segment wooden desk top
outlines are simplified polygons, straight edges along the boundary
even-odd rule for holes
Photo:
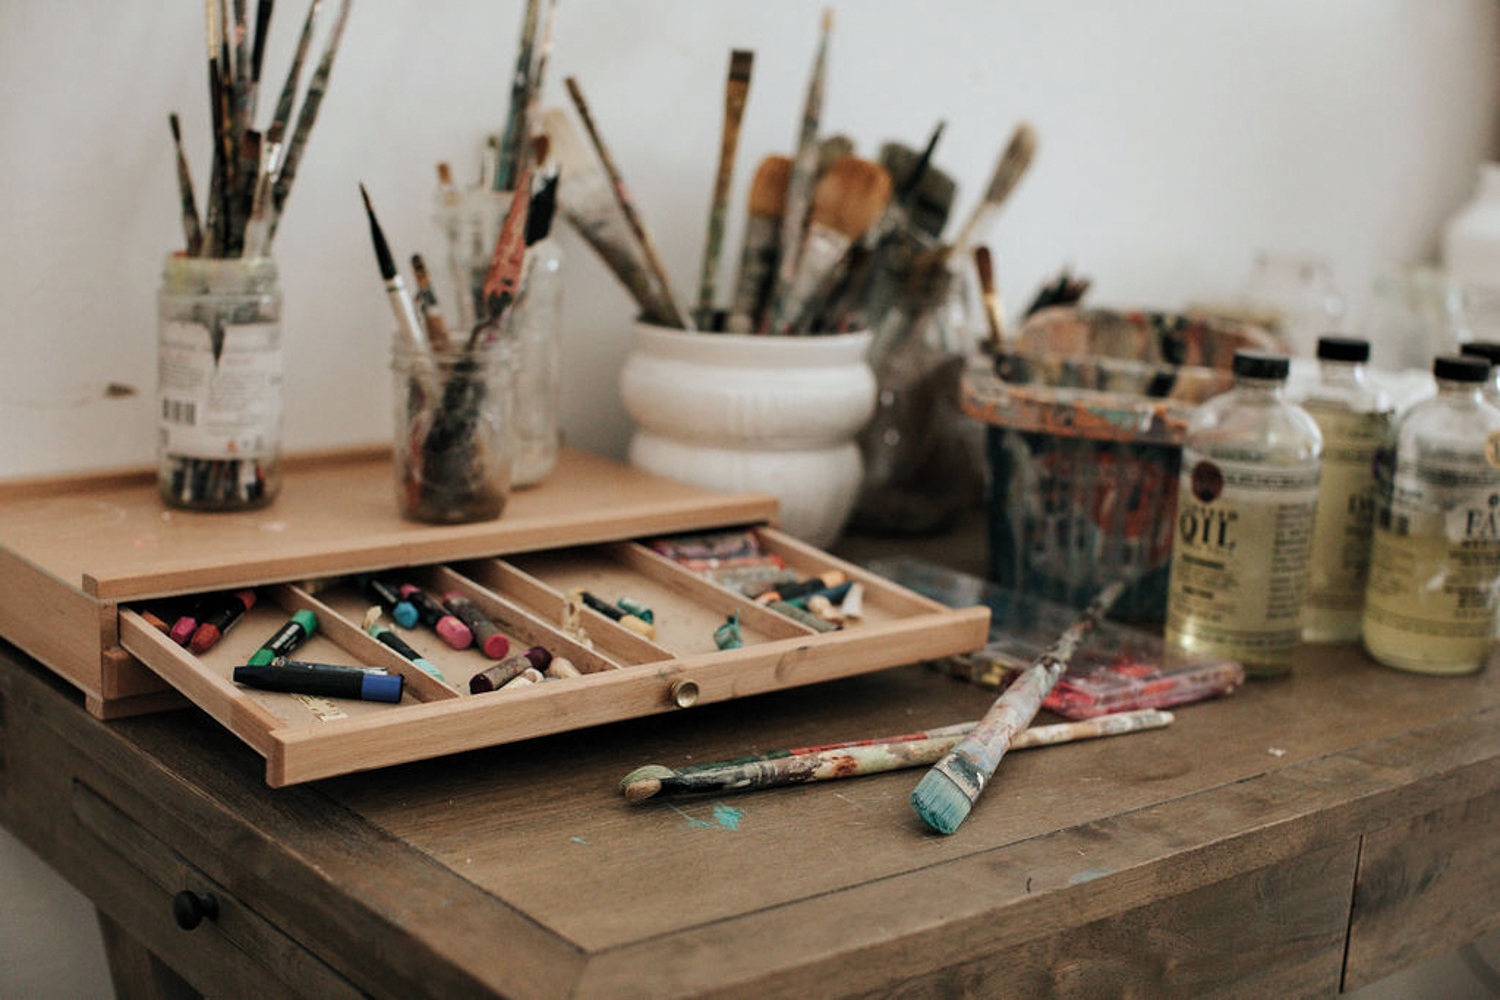
[[[993,694],[917,666],[292,788],[266,789],[258,758],[195,709],[104,724],[87,717],[71,691],[0,642],[0,819],[199,988],[225,975],[206,944],[230,938],[237,994],[253,971],[284,987],[298,961],[373,995],[657,996],[722,992],[752,995],[1087,993],[1139,986],[1192,993],[1229,986],[1269,994],[1347,990],[1479,935],[1500,921],[1500,666],[1463,679],[1428,679],[1375,667],[1350,647],[1306,647],[1291,679],[1252,682],[1232,698],[1184,708],[1168,730],[1011,754],[961,830],[949,838],[927,832],[906,801],[921,770],[707,799],[624,802],[617,781],[644,762],[678,765],[782,747],[877,735],[978,717]],[[220,921],[188,934],[171,925],[167,898],[207,884],[231,901]],[[117,874],[133,865],[159,897]],[[135,840],[155,846],[148,862],[130,856]]]

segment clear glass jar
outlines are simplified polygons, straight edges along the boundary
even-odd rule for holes
[[[280,490],[281,476],[279,464],[283,365],[280,331],[282,299],[275,262],[268,258],[199,258],[173,254],[166,258],[158,301],[158,491],[166,504],[184,509],[214,511],[251,509],[269,504]]]
[[[1334,281],[1331,263],[1325,258],[1311,254],[1278,253],[1262,251],[1256,257],[1252,273],[1245,291],[1246,305],[1256,314],[1261,316],[1285,342],[1293,354],[1303,357],[1314,356],[1316,338],[1329,329],[1338,327],[1344,313],[1344,300]]]
[[[506,325],[515,342],[515,450],[512,486],[523,487],[541,483],[555,467],[560,445],[559,395],[560,373],[559,336],[561,313],[562,250],[555,239],[547,237],[526,248],[527,260],[521,291]],[[447,282],[455,308],[449,311],[459,332],[473,328],[491,255],[512,199],[511,193],[476,187],[460,192],[442,188],[439,194],[438,224],[446,240]]]
[[[1443,356],[1433,362],[1438,394],[1415,405],[1398,420],[1377,466],[1377,505],[1362,629],[1365,649],[1386,666],[1427,674],[1458,674],[1476,671],[1485,663],[1495,629],[1500,583],[1500,411],[1482,398],[1489,365],[1477,357]]]
[[[1302,638],[1311,642],[1342,642],[1358,640],[1367,574],[1374,503],[1374,461],[1389,432],[1393,413],[1389,397],[1369,383],[1365,366],[1370,354],[1369,342],[1356,338],[1324,337],[1318,343],[1319,379],[1300,403],[1318,425],[1323,437],[1321,474]]]
[[[1429,266],[1413,265],[1393,269],[1377,276],[1362,333],[1371,343],[1375,367],[1393,371],[1426,370],[1435,355],[1454,352],[1471,337],[1471,323],[1468,313],[1469,304],[1461,285],[1446,272]]]
[[[421,522],[447,524],[495,519],[503,512],[512,484],[515,394],[513,345],[504,336],[473,353],[461,347],[446,351],[418,350],[399,344],[392,354],[395,473],[398,504],[404,516]]]
[[[1289,656],[1301,641],[1302,617],[1318,488],[1322,439],[1317,425],[1305,411],[1284,397],[1290,359],[1282,356],[1241,351],[1234,358],[1235,387],[1201,405],[1190,420],[1184,441],[1168,595],[1166,639],[1189,653],[1237,658],[1253,676],[1287,673]]]

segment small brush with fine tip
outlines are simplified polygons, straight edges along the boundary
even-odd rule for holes
[[[937,833],[952,834],[962,824],[1018,734],[1027,728],[1066,668],[1083,638],[1098,624],[1125,588],[1124,582],[1118,580],[1102,589],[1051,647],[1038,656],[1000,696],[973,729],[937,761],[912,792],[911,803],[918,817]]]
[[[754,54],[746,50],[734,50],[731,54],[725,93],[725,107],[718,166],[711,203],[705,247],[703,255],[696,315],[697,325],[702,329],[709,329],[712,324],[716,283],[724,234],[727,207],[741,124],[750,85]]]
[[[429,347],[411,297],[394,262],[388,243],[376,217],[371,200],[365,187],[361,182],[359,189],[367,215],[378,267],[397,326],[397,335],[404,348],[419,356],[426,354]]]
[[[920,732],[789,750],[674,769],[659,765],[646,765],[627,774],[621,781],[622,793],[628,802],[637,803],[658,795],[695,794],[721,794],[873,774],[934,763],[975,728],[974,721]],[[1009,748],[1019,750],[1144,731],[1169,725],[1174,719],[1169,711],[1145,709],[1100,716],[1087,720],[1032,727],[1019,732]]]
[[[654,242],[636,208],[621,175],[597,126],[576,77],[566,77],[565,84],[580,119],[609,180],[611,190],[644,255],[645,260],[655,282],[660,288],[663,301],[668,310],[668,325],[682,329],[692,329],[693,325],[687,314],[679,305],[666,270],[657,252]]]

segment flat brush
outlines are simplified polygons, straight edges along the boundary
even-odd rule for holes
[[[772,155],[764,158],[758,166],[750,187],[739,271],[727,326],[731,332],[749,333],[759,329],[774,278],[779,252],[778,234],[780,222],[785,210],[791,160],[787,156]]]
[[[620,781],[625,800],[636,804],[658,795],[691,794],[720,794],[872,774],[935,763],[976,727],[976,722],[967,722],[920,732],[802,748],[675,769],[651,764],[632,771]],[[1168,726],[1174,718],[1171,712],[1155,709],[1143,709],[1100,716],[1086,720],[1027,728],[1018,733],[1009,748],[1018,750],[1143,731]]]
[[[961,825],[1018,734],[1027,728],[1063,672],[1084,636],[1095,627],[1124,589],[1124,583],[1118,580],[1102,589],[1086,608],[1049,649],[1036,658],[998,698],[976,726],[935,763],[912,792],[911,801],[915,812],[931,829],[950,835]]]
[[[549,139],[550,155],[557,163],[562,177],[558,193],[565,216],[635,300],[644,320],[669,326],[671,313],[649,271],[637,242],[616,201],[608,179],[590,155],[586,146],[563,111],[553,107],[542,114],[542,128]]]
[[[951,245],[951,253],[968,251],[969,242],[978,228],[997,213],[1012,193],[1034,158],[1037,143],[1035,131],[1029,123],[1023,122],[1017,126],[1001,156],[984,197],[974,210]]]
[[[851,248],[881,216],[891,196],[892,186],[890,175],[878,163],[845,155],[831,165],[817,186],[796,272],[785,301],[780,324],[772,327],[771,333],[786,334],[798,330],[815,298]]]
[[[419,355],[425,354],[428,346],[410,296],[397,269],[388,244],[378,221],[365,186],[361,182],[359,189],[366,210],[379,272],[384,283],[389,303],[397,324],[397,333],[407,349]]]
[[[176,154],[176,170],[181,202],[182,223],[186,242],[187,256],[200,256],[203,248],[203,236],[197,209],[189,166],[182,145],[179,116],[174,112],[168,116]]]
[[[993,352],[998,353],[1003,350],[1005,341],[1000,301],[994,275],[992,258],[988,247],[982,244],[975,247],[973,252],[988,329],[989,338],[988,343]]]
[[[596,125],[576,77],[569,76],[565,81],[567,89],[602,166],[611,183],[611,190],[642,250],[647,265],[660,288],[663,300],[669,312],[668,321],[670,326],[692,330],[693,325],[687,315],[678,305],[665,268],[660,259],[653,241],[636,208],[620,173]]]
[[[718,165],[712,197],[701,273],[696,317],[698,326],[707,330],[712,324],[713,303],[725,226],[725,219],[742,118],[749,90],[753,65],[753,53],[746,50],[732,50],[726,83],[725,106]]]

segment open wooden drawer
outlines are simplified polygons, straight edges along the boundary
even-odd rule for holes
[[[284,584],[261,588],[257,602],[217,645],[199,657],[178,645],[127,606],[120,613],[120,644],[267,758],[267,782],[277,786],[796,686],[977,648],[987,633],[987,609],[951,610],[764,526],[754,528],[763,546],[805,577],[834,568],[861,582],[865,593],[862,619],[834,632],[818,633],[631,540],[401,569],[398,574],[437,594],[460,590],[497,623],[516,651],[536,644],[572,661],[583,675],[470,695],[469,679],[495,662],[475,648],[452,649],[420,624],[408,630],[388,622],[444,676],[439,681],[366,634],[359,626],[371,601],[353,580],[307,586]],[[406,678],[399,705],[242,688],[230,675],[294,611],[306,608],[318,615],[320,629],[296,653],[296,659],[383,667]],[[657,637],[648,640],[591,609],[579,616],[588,645],[563,627],[568,593],[580,587],[610,599],[628,597],[653,609]],[[739,649],[717,650],[712,634],[730,612],[738,612],[745,641]]]
[[[282,494],[264,510],[222,514],[175,511],[160,504],[151,469],[0,483],[0,633],[81,690],[90,711],[103,718],[181,706],[184,694],[267,758],[267,781],[280,785],[416,759],[819,681],[977,648],[984,643],[988,609],[950,610],[775,532],[775,498],[760,494],[721,494],[657,477],[600,457],[564,449],[557,468],[542,485],[513,493],[500,519],[450,527],[418,525],[399,518],[388,448],[284,458]],[[323,586],[330,580],[396,568],[433,593],[461,590],[499,622],[514,646],[540,645],[573,661],[583,676],[471,696],[468,678],[492,662],[473,650],[455,651],[422,630],[402,634],[440,668],[446,681],[434,680],[361,630],[369,599],[352,585]],[[836,566],[865,584],[865,615],[858,624],[820,635],[670,562],[637,540],[755,525],[764,547],[805,576]],[[312,609],[320,621],[315,637],[295,652],[298,659],[384,667],[406,678],[403,703],[323,702],[240,687],[231,672],[295,610]],[[152,599],[254,587],[258,601],[216,646],[200,657],[171,642],[136,612]],[[592,648],[585,648],[564,630],[566,595],[578,585],[613,599],[628,596],[654,608],[658,633],[652,642],[589,610],[580,617]],[[746,644],[719,652],[713,630],[738,607]]]

